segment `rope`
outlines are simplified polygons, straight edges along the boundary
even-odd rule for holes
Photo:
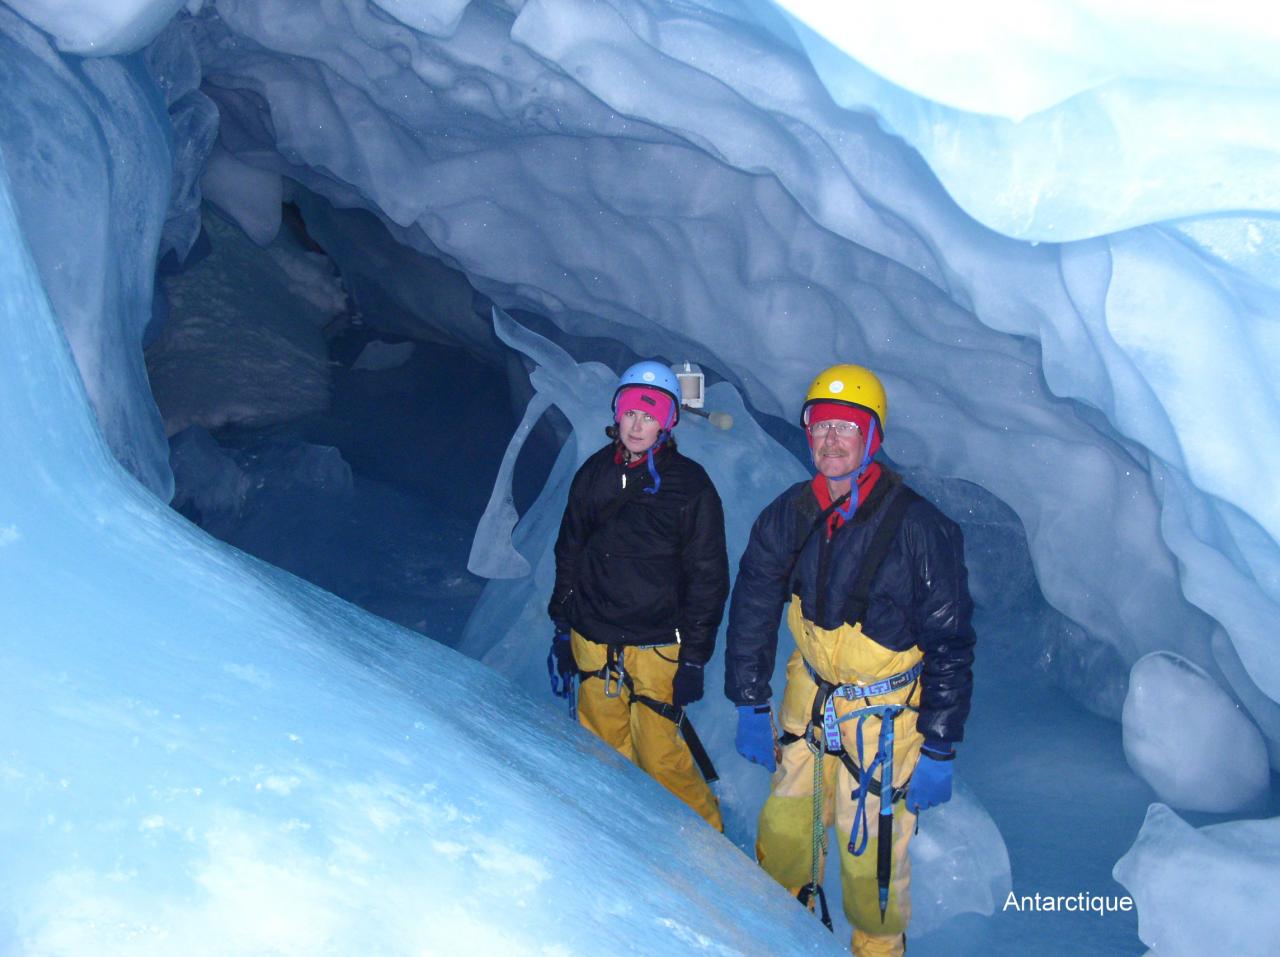
[[[825,856],[827,849],[827,836],[823,812],[825,803],[823,799],[824,750],[820,743],[812,743],[808,744],[813,755],[814,770],[813,776],[812,825],[812,848],[811,881],[814,885],[820,884],[821,870],[820,858]]]
[[[798,900],[812,913],[816,912],[824,926],[830,931],[833,927],[824,892],[820,882],[822,866],[828,849],[826,827],[823,812],[825,803],[823,799],[824,754],[821,738],[816,734],[806,736],[806,744],[811,752],[814,763],[813,780],[811,862],[811,882],[799,891]]]

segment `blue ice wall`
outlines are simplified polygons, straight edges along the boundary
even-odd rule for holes
[[[150,317],[155,264],[169,199],[171,134],[163,100],[139,55],[128,59],[85,59],[57,54],[45,37],[6,8],[0,8],[0,147],[7,160],[22,227],[53,306],[77,359],[77,366],[111,448],[122,463],[159,496],[167,497],[172,487],[163,432],[149,390],[140,344]]]
[[[550,941],[567,952],[589,952],[610,935],[644,942],[644,953],[701,953],[710,939],[725,953],[836,954],[840,949],[744,856],[641,773],[560,716],[549,713],[487,668],[208,538],[120,468],[103,438],[15,217],[4,161],[0,163],[0,336],[6,344],[1,375],[0,602],[7,623],[0,636],[0,949],[5,954],[414,953],[534,954]],[[613,827],[598,828],[601,807],[609,808]]]

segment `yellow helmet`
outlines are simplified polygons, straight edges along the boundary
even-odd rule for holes
[[[879,432],[883,436],[887,415],[887,403],[885,391],[879,378],[867,368],[852,364],[839,364],[822,371],[811,383],[802,410],[802,425],[807,426],[809,408],[817,402],[833,402],[867,410],[874,416]]]

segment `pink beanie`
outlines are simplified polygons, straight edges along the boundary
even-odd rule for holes
[[[664,391],[646,386],[631,386],[623,389],[618,396],[616,402],[616,420],[620,423],[624,414],[629,411],[638,410],[647,413],[655,418],[665,430],[675,425],[674,403],[671,397]]]

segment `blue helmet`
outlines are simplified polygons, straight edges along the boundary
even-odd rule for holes
[[[674,419],[667,428],[673,428],[678,421],[682,398],[679,381],[672,369],[660,362],[653,360],[643,360],[627,368],[621,375],[612,400],[612,411],[616,414],[619,395],[626,387],[641,386],[657,389],[670,395],[674,404]]]

